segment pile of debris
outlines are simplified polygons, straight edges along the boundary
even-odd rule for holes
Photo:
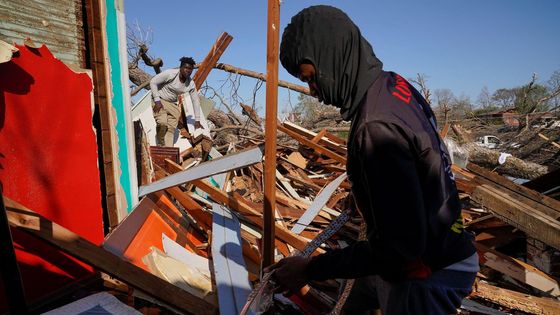
[[[54,235],[35,232],[42,238],[109,275],[104,277],[104,288],[143,312],[216,313],[257,312],[267,307],[277,314],[292,313],[322,314],[336,308],[343,281],[313,282],[299,293],[286,297],[279,295],[263,297],[262,290],[256,294],[251,290],[265,287],[260,284],[261,245],[263,226],[263,137],[254,137],[239,141],[221,153],[212,147],[205,162],[184,155],[182,165],[168,158],[153,164],[154,176],[139,189],[139,194],[144,197],[132,213],[107,236],[102,248],[98,248],[54,223]],[[461,314],[502,314],[506,313],[557,314],[560,309],[558,278],[560,274],[560,202],[469,162],[465,168],[453,167],[464,208],[463,213],[464,222],[468,229],[476,234],[476,244],[480,258],[481,270],[470,297],[463,302]],[[357,213],[348,213],[346,202],[350,187],[345,174],[346,141],[324,130],[316,133],[285,121],[277,128],[300,145],[278,145],[276,168],[276,194],[275,259],[301,254],[314,254],[346,246],[359,239],[362,221]],[[19,213],[7,212],[13,225],[29,228],[33,220],[22,206],[8,202],[8,210],[18,209]],[[144,151],[146,161],[150,161],[149,151]],[[247,300],[254,301],[248,309]]]

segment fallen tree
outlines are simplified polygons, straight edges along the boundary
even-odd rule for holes
[[[479,146],[473,140],[470,134],[459,126],[454,124],[452,128],[457,137],[458,143],[467,153],[469,161],[481,166],[492,169],[501,174],[519,178],[532,179],[536,178],[550,172],[549,167],[523,160],[510,155],[505,155],[505,153]]]

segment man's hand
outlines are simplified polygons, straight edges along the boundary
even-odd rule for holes
[[[162,103],[160,102],[162,101],[155,101],[155,104],[153,108],[154,113],[158,113],[163,107]]]
[[[289,257],[281,260],[277,263],[265,269],[265,272],[275,271],[273,277],[279,286],[275,291],[278,293],[287,291],[288,290],[295,294],[298,290],[307,284],[308,280],[305,271],[307,265],[310,260],[310,258],[296,256],[294,257]]]
[[[195,121],[194,127],[196,128],[194,129],[201,129],[203,128],[200,122],[201,121]]]

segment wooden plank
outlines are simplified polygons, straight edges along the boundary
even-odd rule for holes
[[[205,58],[202,62],[197,71],[193,77],[193,80],[197,89],[200,89],[203,83],[206,79],[210,71],[216,66],[217,62],[232,40],[234,38],[226,32],[223,32],[218,38],[216,42],[211,49]]]
[[[170,283],[155,276],[82,238],[78,235],[7,198],[3,198],[7,208],[8,220],[12,226],[39,238],[73,256],[149,295],[159,300],[188,313],[213,314],[217,312],[216,308],[211,304],[194,296]]]
[[[318,193],[319,192],[321,191],[322,187],[317,185],[310,180],[309,181],[302,179],[302,178],[290,175],[287,175],[286,177],[291,180],[295,183],[300,185],[301,186],[306,189],[310,189]]]
[[[244,258],[241,249],[240,223],[230,210],[220,205],[214,203],[212,208],[213,214],[212,239],[212,255],[214,268],[214,272],[220,309],[220,314],[239,314],[243,307],[251,291],[251,286],[249,282],[249,276],[245,266]]]
[[[261,228],[263,227],[263,223],[262,214],[256,211],[249,206],[242,196],[238,196],[234,197],[215,187],[205,180],[194,180],[193,184],[208,194],[213,200],[234,210],[245,216],[247,220],[255,224]],[[277,238],[285,242],[299,250],[302,250],[308,242],[308,240],[294,234],[290,231],[276,223]],[[171,163],[170,164],[177,170],[182,170],[181,166]],[[315,253],[320,253],[325,252],[319,248]]]
[[[554,297],[558,297],[560,294],[560,290],[557,281],[552,278],[545,273],[530,265],[519,260],[510,257],[497,251],[478,243],[475,243],[480,259],[481,263],[489,267],[537,289]]]
[[[276,172],[276,176],[278,180],[281,184],[286,190],[291,197],[297,199],[301,198],[297,192],[291,185],[288,179],[286,179],[277,169]]]
[[[113,150],[117,150],[118,143],[112,124],[112,116],[113,114],[110,102],[108,98],[110,87],[109,69],[106,42],[104,37],[105,29],[104,25],[106,16],[103,12],[104,8],[100,1],[85,1],[85,11],[87,22],[87,41],[90,49],[86,50],[87,57],[91,67],[94,87],[93,93],[95,106],[99,112],[99,121],[94,119],[94,126],[99,127],[98,134],[98,145],[101,149],[102,171],[104,174],[104,186],[102,202],[107,213],[109,229],[113,228],[119,224],[119,203],[117,200],[117,193],[122,195],[122,192],[116,190],[117,183],[115,180],[116,166],[113,162]]]
[[[554,299],[548,298],[542,298],[529,295],[501,288],[479,281],[474,286],[472,295],[485,300],[511,309],[520,311],[531,314],[556,315],[560,313],[560,302]]]
[[[242,214],[251,222],[262,228],[263,226],[263,220],[261,214],[254,210],[245,202],[243,198],[234,198],[228,195],[224,192],[214,187],[204,180],[196,180],[193,184],[209,194],[210,197],[216,201]],[[275,225],[276,232],[276,237],[301,251],[309,241],[305,239],[294,234],[290,231],[277,224]],[[322,252],[322,250],[318,250],[317,252]]]
[[[326,135],[328,129],[324,128],[311,139],[312,142],[317,143]]]
[[[473,163],[468,163],[467,169],[479,176],[483,177],[487,180],[508,189],[513,192],[542,205],[542,206],[534,204],[534,208],[540,209],[548,215],[558,219],[560,218],[560,201],[556,200],[538,192],[523,186],[519,185],[496,173],[487,170]],[[541,208],[543,207],[548,207],[545,209]]]
[[[475,175],[470,172],[469,171],[458,166],[454,164],[451,167],[453,173],[457,175],[460,175],[465,178],[469,180],[471,180],[475,178]]]
[[[471,197],[475,201],[490,210],[504,221],[511,225],[520,229],[529,235],[557,249],[560,249],[560,223],[554,219],[539,212],[516,200],[514,200],[508,195],[486,184],[484,184],[475,188]]]
[[[196,179],[205,178],[214,175],[241,168],[262,161],[263,153],[263,146],[259,146],[254,148],[249,149],[215,159],[198,165],[166,177],[148,185],[139,187],[139,196],[143,196],[150,193],[186,183]]]
[[[294,151],[287,157],[287,161],[296,166],[302,168],[300,169],[305,169],[307,165],[307,161],[299,152],[295,151]]]
[[[329,133],[328,132],[325,136],[320,139],[319,144],[333,151],[346,156],[346,148],[342,145],[345,141]],[[306,129],[293,123],[289,122],[284,122],[282,125],[288,129],[289,129],[305,138],[310,140],[314,138],[318,133]]]
[[[174,197],[185,209],[188,213],[196,222],[200,227],[207,231],[211,231],[212,221],[211,213],[205,210],[185,192],[178,187],[172,187],[166,190],[166,191]],[[259,254],[251,245],[252,242],[248,241],[245,236],[242,245],[244,256],[255,263],[259,263],[261,259]]]
[[[307,146],[313,149],[317,152],[325,155],[343,164],[346,164],[346,158],[326,148],[319,144],[317,144],[306,138],[289,129],[282,125],[278,125],[278,130],[285,133],[302,144]]]
[[[312,221],[318,214],[320,210],[324,207],[334,192],[338,187],[346,178],[346,173],[345,172],[326,186],[317,196],[311,205],[300,218],[294,226],[291,231],[296,234],[300,234]]]

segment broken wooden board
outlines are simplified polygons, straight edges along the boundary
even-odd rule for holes
[[[340,154],[346,155],[346,147],[344,147],[345,141],[329,133],[325,133],[325,135],[319,139],[316,143],[326,147],[333,151],[337,152]],[[311,131],[290,122],[286,121],[282,125],[286,128],[296,133],[309,140],[312,140],[318,136],[318,133]]]
[[[295,165],[301,168],[301,169],[305,169],[307,165],[307,161],[299,152],[295,151],[288,155],[287,160],[294,165]]]
[[[467,169],[477,175],[478,175],[477,180],[480,180],[480,176],[484,178],[483,182],[486,183],[495,183],[494,184],[510,191],[518,199],[551,217],[558,219],[560,218],[560,201],[556,200],[538,192],[523,186],[519,185],[496,173],[487,170],[472,163],[468,163]]]
[[[120,280],[139,290],[144,292],[157,299],[189,313],[212,314],[218,312],[214,306],[163,280],[122,259],[61,226],[30,210],[14,202],[8,198],[4,198],[10,225],[16,228],[39,238],[71,255]]]
[[[532,208],[514,199],[510,196],[490,185],[484,184],[475,188],[471,197],[475,201],[488,209],[507,223],[522,230],[529,235],[557,249],[560,249],[560,222],[535,210]]]
[[[210,195],[210,197],[221,204],[225,205],[241,214],[251,222],[262,228],[263,224],[262,215],[250,207],[244,200],[244,198],[235,198],[214,187],[204,180],[197,180],[192,183]],[[308,242],[305,238],[299,237],[277,223],[275,227],[276,237],[299,250],[302,250]],[[317,253],[323,252],[323,250],[317,249]]]
[[[139,188],[139,195],[140,197],[156,191],[162,190],[198,179],[205,178],[214,175],[237,169],[260,162],[263,157],[263,146],[259,146],[254,148],[242,151],[215,159],[198,165],[166,177],[148,185]]]
[[[211,231],[212,221],[211,213],[205,210],[185,192],[178,187],[172,187],[166,190],[171,195],[184,207],[187,212],[201,228],[207,231]],[[244,255],[256,266],[261,262],[260,253],[251,244],[251,242],[247,241],[247,238],[243,237],[242,247]],[[258,274],[255,268],[251,268],[250,270],[254,275]],[[253,267],[255,266],[248,266]]]
[[[560,310],[560,302],[554,299],[537,297],[501,288],[479,281],[473,286],[473,291],[471,295],[511,309],[521,311],[530,314],[555,315],[559,314]]]
[[[226,32],[223,32],[218,38],[216,42],[210,51],[202,62],[192,79],[195,83],[196,88],[200,89],[203,83],[212,69],[216,66],[217,62],[223,53],[229,45],[233,38],[233,37]]]
[[[532,266],[519,260],[510,257],[478,243],[475,243],[480,259],[480,262],[485,265],[504,274],[554,297],[560,296],[560,290],[557,281],[552,278],[543,272]]]
[[[313,149],[317,152],[325,155],[345,165],[346,163],[346,158],[338,153],[334,152],[319,144],[317,144],[295,132],[287,128],[281,124],[277,125],[278,130],[285,133],[302,144],[309,147]]]
[[[317,196],[311,205],[300,218],[294,226],[291,231],[296,234],[300,234],[312,221],[318,214],[320,210],[324,207],[334,192],[338,187],[346,178],[346,173],[345,172],[326,186]]]

